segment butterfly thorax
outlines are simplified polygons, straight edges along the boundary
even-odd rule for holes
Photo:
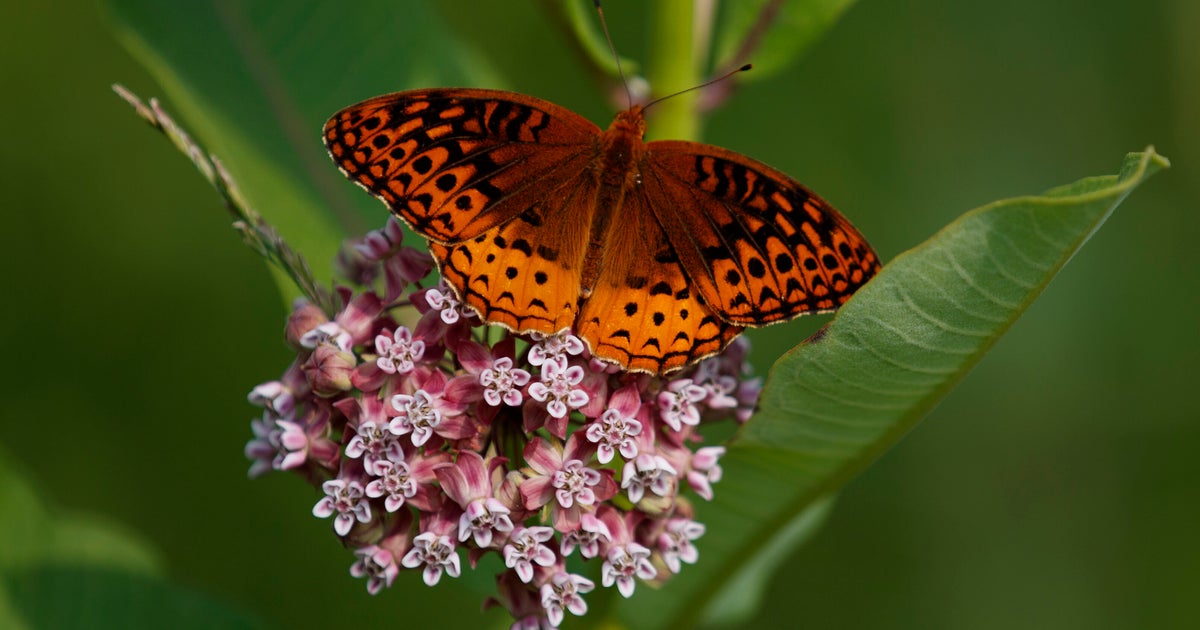
[[[604,186],[623,186],[636,180],[637,165],[641,160],[644,149],[645,120],[640,106],[636,105],[617,114],[607,130],[599,136],[598,157],[596,169]]]
[[[587,250],[581,275],[582,299],[590,295],[606,262],[603,253],[605,244],[611,242],[610,229],[628,222],[620,218],[625,198],[632,188],[641,184],[640,168],[645,152],[644,134],[645,124],[641,106],[636,105],[617,114],[607,130],[598,137],[596,158],[593,162],[594,174],[599,184],[592,210]]]

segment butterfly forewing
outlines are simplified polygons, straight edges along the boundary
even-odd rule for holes
[[[542,100],[508,92],[468,89],[432,89],[397,93],[374,98],[339,111],[326,123],[324,137],[329,151],[345,175],[381,199],[417,233],[443,244],[473,238],[518,216],[543,198],[546,191],[578,178],[582,169],[578,158],[591,151],[600,128],[575,113]]]
[[[581,177],[557,189],[545,191],[544,199],[510,221],[474,238],[451,245],[443,245],[430,241],[431,252],[439,261],[443,279],[456,288],[464,302],[476,310],[484,320],[518,331],[555,332],[573,326],[577,315],[580,292],[582,263],[588,240],[587,220],[597,184],[593,178]]]
[[[880,267],[876,256],[862,236],[835,209],[783,173],[734,152],[707,145],[681,141],[657,141],[648,144],[642,181],[655,213],[690,280],[692,287],[721,318],[734,324],[755,326],[786,320],[802,314],[835,310]]]

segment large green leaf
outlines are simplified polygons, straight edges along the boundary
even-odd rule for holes
[[[1036,298],[1057,273],[1134,187],[1168,162],[1149,150],[1127,156],[1119,175],[1089,178],[1036,196],[1000,201],[967,213],[921,245],[897,257],[843,307],[827,328],[783,357],[771,371],[755,417],[737,434],[722,462],[725,474],[712,503],[697,506],[698,519],[707,525],[699,564],[688,567],[663,590],[640,592],[620,609],[622,618],[637,627],[690,627],[719,613],[697,603],[721,601],[719,594],[769,556],[783,555],[777,539],[795,536],[796,522],[814,502],[839,488],[897,441],[948,393]]]
[[[184,589],[162,578],[158,558],[142,541],[119,525],[94,516],[67,513],[45,507],[42,496],[8,465],[4,454],[0,452],[0,540],[5,541],[0,546],[0,628],[209,628],[213,627],[250,628],[259,625],[254,620],[203,595]]]

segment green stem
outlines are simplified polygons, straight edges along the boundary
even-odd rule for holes
[[[700,64],[693,52],[693,0],[657,0],[648,4],[650,30],[649,60],[646,74],[655,97],[697,86],[702,81]],[[660,138],[698,140],[700,135],[700,119],[697,104],[699,92],[695,91],[675,96],[655,105],[648,114],[654,120],[648,125],[649,135]]]

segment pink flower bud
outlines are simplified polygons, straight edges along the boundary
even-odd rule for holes
[[[329,321],[328,318],[320,308],[306,301],[298,300],[288,320],[285,332],[287,342],[295,349],[299,351],[306,350],[300,342],[303,336],[320,325]]]
[[[331,397],[352,388],[351,376],[356,364],[356,359],[352,353],[341,350],[331,343],[322,343],[315,348],[311,356],[305,363],[303,367],[305,375],[316,395],[323,397]]]

